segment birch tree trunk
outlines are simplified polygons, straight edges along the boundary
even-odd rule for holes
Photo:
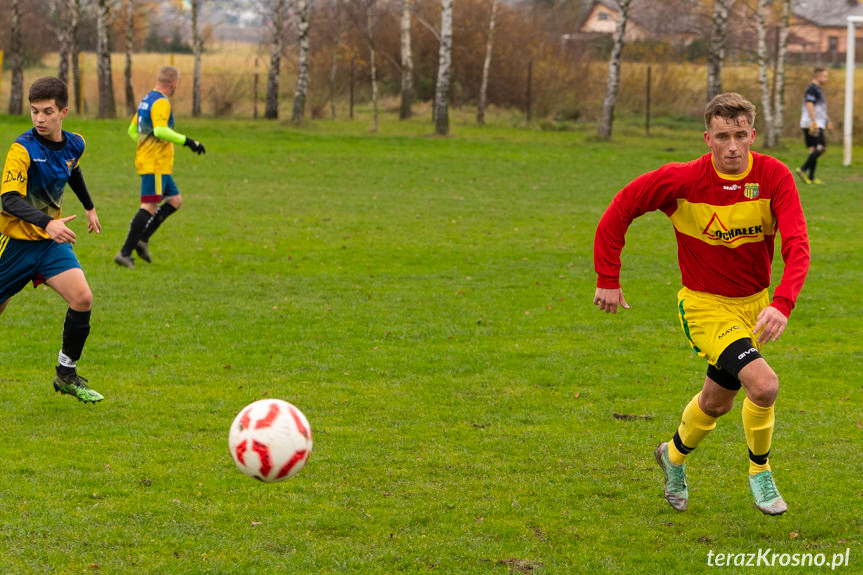
[[[401,59],[401,96],[400,119],[404,120],[409,119],[412,115],[413,89],[413,68],[411,38],[410,27],[411,29],[411,22],[412,0],[402,0],[401,24],[400,28],[401,36],[401,47],[400,51]]]
[[[451,69],[452,36],[453,32],[452,28],[453,0],[442,0],[439,62],[434,108],[435,127],[437,135],[447,135],[449,131],[448,106],[448,94],[450,85]]]
[[[58,46],[58,52],[59,60],[57,78],[69,85],[69,62],[71,39],[69,25],[70,16],[67,4],[67,0],[61,0],[58,2],[52,2],[52,6],[56,13],[58,23],[56,31]]]
[[[271,49],[271,57],[267,89],[265,113],[265,118],[270,119],[278,119],[279,93],[279,76],[283,46],[283,38],[285,11],[285,0],[275,0],[271,17],[273,29],[273,41]]]
[[[378,88],[376,74],[376,61],[375,63],[376,54],[373,31],[374,29],[374,18],[373,14],[374,4],[374,0],[370,0],[366,6],[366,31],[370,54],[370,74],[372,94],[373,114],[373,121],[372,132],[376,133],[378,129]]]
[[[81,19],[81,0],[67,0],[67,4],[69,12],[69,28],[71,47],[71,60],[72,76],[74,87],[74,98],[76,114],[83,114],[83,100],[80,61],[80,48],[78,32]]]
[[[204,0],[191,0],[191,6],[192,28],[192,42],[194,66],[193,71],[193,92],[192,113],[193,117],[199,117],[201,113],[202,100],[201,95],[201,72],[202,40],[198,24],[200,9],[201,4]]]
[[[111,55],[109,30],[110,32],[110,18],[111,0],[99,0],[97,20],[97,79],[99,91],[99,99],[98,118],[116,118],[116,108],[114,96],[110,57]]]
[[[341,41],[342,23],[342,14],[343,0],[336,0],[335,9],[336,25],[334,37],[334,44],[330,74],[329,79],[329,98],[332,118],[336,118],[335,95],[335,88],[337,71],[338,65],[339,47]]]
[[[305,104],[307,97],[309,82],[309,39],[310,5],[308,0],[298,0],[298,41],[299,45],[298,66],[298,75],[294,98],[292,116],[292,122],[296,124],[301,122],[304,116]]]
[[[632,0],[619,0],[620,11],[614,35],[614,39],[609,64],[606,91],[603,103],[598,130],[598,136],[602,139],[610,139],[612,131],[613,114],[619,87],[621,62],[625,31]]]
[[[19,0],[12,0],[10,8],[11,10],[9,27],[10,33],[12,71],[10,91],[9,106],[8,110],[10,115],[19,115],[23,114],[23,47],[21,39],[20,16],[20,9]]]
[[[132,81],[132,55],[133,47],[136,0],[128,0],[127,7],[125,37],[125,66],[124,70],[125,96],[126,109],[127,115],[132,115],[136,113],[137,106]]]
[[[714,6],[710,44],[707,65],[707,100],[709,101],[718,94],[722,93],[721,78],[722,65],[724,60],[727,37],[727,23],[729,12],[733,6],[735,0],[714,0]]]
[[[782,14],[779,31],[779,40],[775,63],[774,80],[774,84],[773,123],[772,127],[773,135],[773,140],[776,145],[780,143],[784,120],[785,63],[787,52],[789,30],[791,11],[791,0],[782,0]]]
[[[485,112],[487,100],[487,91],[489,74],[492,55],[494,36],[495,21],[499,3],[498,0],[492,0],[492,6],[487,38],[485,57],[483,67],[477,114],[477,122],[484,125]]]
[[[761,91],[762,113],[765,125],[765,147],[770,148],[776,144],[773,140],[775,134],[773,128],[773,117],[770,85],[767,71],[768,67],[767,26],[767,7],[771,0],[759,0],[757,10],[757,50],[758,74]]]

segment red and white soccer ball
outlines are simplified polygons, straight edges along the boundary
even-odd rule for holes
[[[300,471],[307,461],[313,445],[311,427],[303,413],[293,405],[285,401],[277,399],[264,399],[252,403],[241,410],[232,423],[229,434],[229,446],[232,457],[238,468],[251,477],[266,482],[278,482],[292,477]]]

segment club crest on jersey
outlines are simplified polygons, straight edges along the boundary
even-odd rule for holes
[[[744,196],[749,199],[756,199],[759,195],[759,183],[746,183],[744,186]]]

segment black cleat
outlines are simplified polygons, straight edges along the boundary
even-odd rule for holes
[[[87,380],[81,377],[74,371],[65,375],[60,373],[59,368],[53,383],[55,391],[74,396],[80,401],[94,403],[101,401],[105,398],[101,394],[89,388],[86,384]]]
[[[134,269],[135,267],[134,261],[131,256],[126,256],[119,252],[113,258],[115,263],[123,267]]]
[[[148,243],[140,239],[135,246],[135,250],[138,256],[144,261],[151,264],[151,258],[149,254],[148,247]]]

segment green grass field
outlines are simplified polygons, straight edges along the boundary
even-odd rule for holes
[[[679,279],[671,224],[659,213],[634,223],[624,255],[624,288],[632,310],[610,317],[592,307],[594,225],[615,192],[632,178],[665,162],[691,159],[706,151],[698,124],[655,121],[650,139],[620,119],[612,143],[595,143],[591,132],[514,129],[509,118],[483,128],[456,121],[452,138],[434,138],[427,117],[401,124],[385,115],[378,135],[368,134],[368,121],[316,122],[299,130],[276,123],[178,119],[177,128],[208,145],[204,158],[179,149],[175,177],[186,201],[150,242],[154,263],[126,271],[112,263],[137,205],[138,184],[124,123],[67,118],[65,128],[83,133],[89,146],[82,165],[104,227],[101,236],[87,236],[83,210],[69,192],[65,214],[77,213],[78,252],[94,293],[93,327],[79,370],[107,400],[92,407],[54,393],[51,382],[66,305],[51,290],[27,288],[13,299],[0,320],[0,410],[3,414],[0,466],[0,573],[222,573],[745,573],[753,568],[709,566],[713,553],[826,554],[826,568],[762,568],[767,573],[829,571],[832,556],[847,553],[851,563],[835,572],[863,571],[861,331],[863,148],[851,168],[842,168],[839,141],[824,156],[819,174],[830,185],[801,190],[810,228],[813,268],[784,337],[763,350],[782,381],[771,462],[790,509],[784,517],[766,518],[752,506],[739,403],[689,460],[690,510],[680,515],[666,504],[652,449],[676,430],[682,408],[700,387],[706,365],[688,350],[674,311]],[[228,426],[241,407],[263,397],[280,397],[300,406],[312,424],[316,443],[307,467],[293,480],[270,486],[253,481],[236,470],[227,449]],[[29,122],[3,117],[0,132],[3,151]],[[792,165],[803,161],[803,145],[794,138],[775,154]]]

